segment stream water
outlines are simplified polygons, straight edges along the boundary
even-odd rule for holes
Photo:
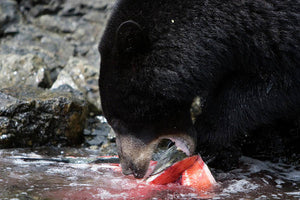
[[[118,165],[110,164],[101,164],[89,163],[100,155],[99,151],[82,148],[43,148],[38,150],[22,149],[16,149],[0,150],[0,199],[26,200],[33,199],[140,199],[199,199],[203,198],[218,199],[300,199],[300,167],[278,163],[273,163],[266,161],[261,161],[247,157],[241,157],[241,168],[225,173],[212,171],[218,183],[216,190],[206,193],[200,194],[189,188],[175,184],[169,184],[165,186],[159,186],[147,185],[141,180],[137,180],[130,176],[123,176]],[[24,158],[31,158],[30,160]]]

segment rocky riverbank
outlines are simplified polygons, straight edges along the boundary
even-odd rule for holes
[[[15,147],[33,147],[47,145],[73,145],[84,144],[100,146],[107,142],[107,133],[111,131],[108,125],[94,116],[101,114],[101,108],[98,87],[99,68],[100,58],[97,48],[107,20],[115,1],[108,0],[1,0],[0,5],[0,138],[0,148]]]

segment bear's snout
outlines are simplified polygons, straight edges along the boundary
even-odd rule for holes
[[[146,143],[140,139],[135,137],[132,135],[126,135],[116,134],[116,139],[118,151],[119,156],[123,174],[127,175],[132,174],[133,174],[135,178],[143,178],[145,175],[148,169],[150,161],[152,157],[153,152],[156,146],[157,145],[155,141],[148,143]]]
[[[151,140],[142,139],[146,137],[137,137],[132,134],[120,134],[116,133],[116,141],[121,165],[123,174],[128,175],[133,174],[135,178],[143,178],[147,172],[153,153],[155,149],[162,139],[169,139],[174,142],[177,147],[179,148],[189,156],[192,155],[195,149],[195,138],[194,138],[186,133],[169,134],[163,135],[157,138],[154,138]]]
[[[137,163],[133,158],[133,160],[130,158],[124,158],[124,156],[121,162],[122,169],[122,173],[125,175],[130,175],[132,174],[135,178],[140,179],[144,177],[148,169],[149,164],[150,163],[146,161],[148,160],[144,160],[144,162]]]

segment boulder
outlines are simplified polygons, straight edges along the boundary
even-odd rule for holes
[[[87,105],[80,92],[76,91],[69,87],[61,87],[53,91],[46,91],[42,89],[28,86],[23,86],[21,87],[13,87],[0,90],[0,148],[23,147],[34,147],[48,145],[57,145],[61,146],[70,145],[77,145],[83,142],[83,132],[87,115]]]

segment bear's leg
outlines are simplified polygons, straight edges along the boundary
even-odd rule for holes
[[[242,139],[246,138],[247,133],[254,130],[262,125],[271,124],[277,119],[284,118],[291,118],[291,114],[299,113],[300,88],[298,86],[299,82],[291,77],[282,75],[277,79],[273,77],[263,78],[259,77],[241,76],[236,75],[228,78],[222,82],[222,85],[215,89],[207,98],[203,108],[203,112],[198,117],[195,123],[195,127],[198,133],[198,151],[208,158],[213,158],[209,166],[225,169],[229,169],[233,167],[238,163],[238,159],[241,153],[241,149]]]

